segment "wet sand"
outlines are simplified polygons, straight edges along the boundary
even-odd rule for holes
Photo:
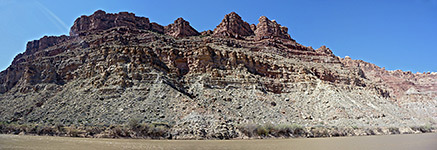
[[[14,135],[8,135],[0,134],[0,149],[47,150],[59,150],[82,149],[113,150],[125,149],[176,150],[214,150],[218,149],[231,150],[235,149],[250,150],[279,149],[294,149],[298,150],[302,149],[321,150],[362,150],[366,149],[377,150],[386,150],[390,149],[403,150],[437,150],[437,133],[428,133],[426,134],[388,135],[380,136],[345,137],[325,138],[320,138],[276,139],[252,140],[156,140],[134,139],[104,139],[61,137],[42,136]]]

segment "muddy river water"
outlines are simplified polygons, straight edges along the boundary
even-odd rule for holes
[[[429,133],[425,134],[394,135],[374,136],[350,137],[322,138],[315,138],[309,139],[305,138],[289,139],[275,139],[253,140],[156,140],[134,139],[106,139],[78,138],[64,137],[8,135],[0,134],[0,150],[7,149],[40,150],[59,150],[82,149],[113,150],[125,149],[162,150],[220,150],[231,150],[235,149],[242,150],[261,150],[270,149],[275,150],[280,149],[301,150],[299,149],[322,150],[365,150],[363,149],[376,150],[437,150],[437,133]]]

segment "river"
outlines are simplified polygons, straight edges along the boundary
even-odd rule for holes
[[[429,133],[425,134],[413,134],[395,135],[373,136],[349,137],[319,138],[276,139],[250,140],[156,140],[134,139],[108,139],[60,137],[45,136],[11,135],[0,134],[0,150],[7,149],[40,150],[59,150],[82,149],[111,150],[127,149],[160,150],[223,150],[231,150],[235,149],[242,150],[261,150],[270,149],[275,150],[282,149],[299,150],[303,149],[318,150],[367,150],[387,150],[391,149],[402,150],[437,150],[437,133]]]

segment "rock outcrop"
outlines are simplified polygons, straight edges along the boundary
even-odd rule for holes
[[[89,16],[82,16],[75,20],[74,24],[71,28],[70,32],[70,36],[77,35],[91,31],[98,30],[105,30],[110,28],[115,27],[125,26],[130,28],[150,30],[158,32],[163,34],[163,27],[155,23],[150,23],[149,19],[144,17],[138,17],[134,15],[136,14],[125,12],[121,12],[117,14],[106,13],[105,11],[99,10],[93,14]]]
[[[209,30],[205,31],[203,31],[199,34],[204,35],[212,35],[213,33],[213,31]]]
[[[426,117],[430,114],[433,114],[434,117],[437,116],[437,111],[432,107],[436,107],[437,93],[437,73],[413,73],[409,71],[405,72],[400,70],[389,71],[374,64],[360,60],[354,60],[349,57],[344,58],[340,59],[343,64],[348,67],[353,68],[358,68],[362,70],[365,77],[371,81],[375,84],[387,90],[386,93],[392,97],[391,101],[392,100],[402,107],[406,108],[410,111],[422,117]]]
[[[240,38],[244,36],[249,36],[254,34],[254,33],[250,26],[247,22],[243,21],[241,17],[237,14],[235,12],[231,12],[230,14],[225,15],[225,16],[221,23],[214,29],[213,34],[214,36],[225,37],[229,37]]]
[[[178,37],[195,36],[200,35],[200,33],[192,27],[190,25],[188,21],[186,21],[182,18],[177,18],[179,19],[175,20],[173,24],[170,24],[164,27],[164,31],[166,35],[169,35],[174,37]]]
[[[271,123],[276,124],[297,124],[307,127],[318,126],[357,127],[389,127],[396,126],[435,125],[437,117],[436,73],[415,74],[401,71],[388,71],[370,63],[335,56],[329,48],[323,46],[315,50],[300,44],[290,38],[286,28],[262,16],[257,26],[246,23],[235,13],[228,14],[223,21],[215,30],[202,32],[202,36],[182,19],[176,20],[174,24],[164,27],[155,23],[150,23],[148,18],[138,17],[131,13],[108,14],[102,11],[98,11],[89,16],[83,16],[75,21],[69,36],[52,36],[29,42],[25,52],[16,56],[10,66],[0,73],[0,121],[18,123],[81,125],[97,125],[126,124],[131,118],[138,119],[140,123],[157,123],[173,127],[171,133],[173,139],[196,139],[200,137],[232,138],[238,135],[238,126],[243,125]]]
[[[316,51],[316,52],[325,54],[329,55],[333,55],[333,52],[328,48],[324,45],[322,46],[314,51]]]
[[[256,30],[254,31],[256,36],[255,39],[257,40],[268,39],[277,37],[285,39],[291,39],[290,35],[288,33],[288,28],[280,25],[274,20],[270,20],[266,17],[265,16],[261,16],[259,19],[259,22],[256,27]]]
[[[64,42],[70,38],[70,37],[63,35],[58,37],[54,36],[45,36],[42,38],[41,39],[28,42],[26,46],[26,53],[34,53],[37,51],[42,50],[60,43]]]

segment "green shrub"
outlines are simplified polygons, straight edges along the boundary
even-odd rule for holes
[[[270,133],[269,132],[266,127],[262,126],[258,126],[256,130],[257,135],[260,136],[266,136]]]
[[[302,126],[295,124],[294,123],[291,127],[292,131],[293,131],[293,135],[296,136],[305,136],[306,132],[304,128]]]

